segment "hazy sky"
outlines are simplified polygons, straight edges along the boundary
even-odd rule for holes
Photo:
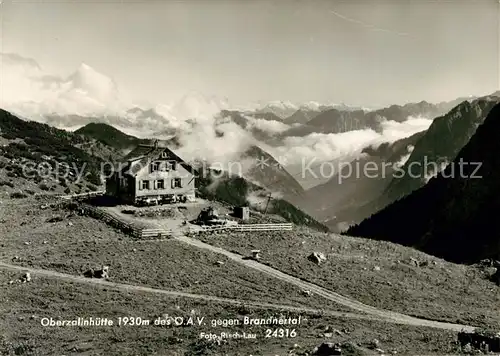
[[[26,1],[4,0],[0,6],[2,26],[0,51],[17,53],[35,59],[45,70],[66,76],[84,62],[113,78],[121,90],[131,96],[158,102],[169,102],[189,90],[228,97],[232,103],[245,103],[258,100],[327,101],[371,106],[424,100],[435,101],[452,99],[460,96],[493,92],[499,88],[499,0],[428,1],[424,0],[277,1],[261,0],[107,1]]]

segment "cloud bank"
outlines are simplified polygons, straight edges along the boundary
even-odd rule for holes
[[[336,160],[345,157],[359,156],[363,148],[370,146],[377,146],[385,142],[393,142],[425,130],[430,126],[432,120],[419,117],[410,117],[405,121],[400,123],[395,121],[384,121],[381,125],[381,133],[370,129],[350,131],[341,133],[331,134],[313,133],[303,137],[289,137],[285,139],[282,146],[278,147],[265,146],[271,154],[282,157],[290,164],[300,164],[302,159],[311,160],[313,159],[319,162]]]
[[[303,137],[288,137],[275,142],[261,142],[252,135],[252,131],[261,131],[271,138],[287,130],[292,126],[281,121],[261,119],[244,114],[247,125],[245,129],[228,119],[222,121],[218,114],[222,110],[231,109],[227,99],[208,96],[193,91],[170,103],[157,103],[147,108],[125,103],[114,80],[83,63],[68,77],[58,77],[44,71],[35,60],[12,54],[0,54],[2,66],[0,89],[0,106],[28,118],[43,121],[49,113],[59,115],[50,124],[73,129],[93,121],[106,122],[138,137],[155,137],[167,139],[176,134],[181,145],[177,153],[187,160],[203,160],[224,165],[234,162],[240,162],[244,168],[253,166],[249,160],[242,162],[240,155],[252,145],[257,145],[272,155],[287,168],[302,164],[302,160],[328,161],[349,160],[361,154],[362,149],[369,145],[376,145],[386,142],[392,142],[428,128],[433,120],[420,117],[409,117],[405,122],[382,121],[380,133],[369,129],[332,134],[313,133]],[[266,107],[284,117],[302,106],[287,102],[272,102],[262,106],[261,110]],[[320,108],[322,104],[310,101],[301,107]],[[83,117],[74,118],[75,114]]]

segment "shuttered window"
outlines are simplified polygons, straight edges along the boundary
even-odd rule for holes
[[[181,188],[182,187],[181,182],[181,178],[175,178],[173,179],[172,180],[172,187],[173,189],[177,188]]]

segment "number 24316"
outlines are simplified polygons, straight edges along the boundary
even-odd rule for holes
[[[291,329],[285,328],[286,329],[280,328],[276,328],[278,329],[266,329],[265,336],[267,338],[293,338],[297,336],[297,333],[295,329]]]

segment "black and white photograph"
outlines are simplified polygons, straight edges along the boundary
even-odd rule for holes
[[[387,356],[500,355],[500,53],[500,0],[0,0],[0,355],[65,356]]]

